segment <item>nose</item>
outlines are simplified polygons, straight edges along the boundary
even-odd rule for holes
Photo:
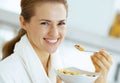
[[[53,37],[58,37],[59,31],[57,26],[55,25],[51,25],[49,32],[49,35]]]

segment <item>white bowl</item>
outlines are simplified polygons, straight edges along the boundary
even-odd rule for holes
[[[98,78],[100,74],[98,73],[90,72],[78,69],[79,68],[72,67],[68,67],[70,68],[65,68],[61,70],[66,70],[74,72],[80,72],[80,74],[78,75],[74,75],[66,74],[62,73],[57,70],[55,70],[56,74],[65,82],[63,83],[94,83],[94,81]]]

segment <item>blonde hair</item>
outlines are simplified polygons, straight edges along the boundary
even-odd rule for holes
[[[23,16],[25,21],[28,22],[29,22],[31,17],[34,16],[35,12],[34,11],[35,5],[38,3],[42,3],[51,2],[62,3],[65,7],[68,14],[68,9],[67,0],[21,0],[21,16]],[[9,56],[13,53],[13,48],[14,50],[15,45],[21,38],[25,33],[26,35],[26,31],[25,30],[21,28],[19,31],[18,35],[10,41],[9,41],[3,46],[2,51],[3,54],[2,59],[4,59]]]

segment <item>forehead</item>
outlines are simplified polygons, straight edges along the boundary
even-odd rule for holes
[[[61,3],[57,3],[50,2],[46,3],[37,3],[35,7],[35,11],[34,9],[35,13],[35,16],[39,17],[37,18],[45,19],[49,18],[50,19],[65,19],[66,17],[66,10],[65,6]]]

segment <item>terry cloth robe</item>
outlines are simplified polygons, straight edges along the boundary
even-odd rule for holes
[[[50,61],[51,61],[49,65],[49,68],[48,77],[45,71],[41,62],[36,53],[32,47],[26,35],[24,35],[21,39],[15,46],[14,53],[5,59],[1,61],[0,62],[0,83],[56,83],[56,75],[54,71],[54,69],[61,68],[63,68],[62,61],[60,58],[59,52],[58,51],[55,53],[50,55],[51,59]]]

